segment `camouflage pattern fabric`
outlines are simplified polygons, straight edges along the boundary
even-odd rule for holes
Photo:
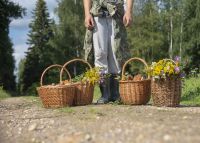
[[[127,39],[127,35],[125,27],[123,23],[124,9],[124,0],[117,0],[117,2],[109,2],[109,0],[93,0],[92,3],[92,7],[90,11],[91,13],[94,17],[99,16],[101,17],[102,15],[102,10],[106,8],[110,15],[113,19],[114,25],[114,47],[115,51],[114,52],[119,63],[121,65],[123,64],[125,60],[126,60],[130,57],[130,53],[128,49]],[[84,42],[85,56],[85,60],[87,60],[87,62],[90,58],[94,56],[93,49],[93,31],[91,30],[86,30],[85,40]]]

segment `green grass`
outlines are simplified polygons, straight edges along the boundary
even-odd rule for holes
[[[69,107],[66,107],[62,108],[55,109],[58,110],[60,112],[67,113],[72,114],[70,113],[75,113],[75,110],[73,108]]]
[[[181,104],[188,105],[196,106],[200,106],[200,75],[199,77],[186,79],[184,83],[183,93],[182,95]]]
[[[99,86],[97,85],[96,84],[94,91],[94,99],[92,100],[97,101],[100,97],[101,95]]]
[[[11,97],[11,95],[5,91],[4,91],[2,87],[0,87],[0,100],[2,100],[6,98]]]
[[[43,106],[41,101],[39,97],[37,96],[23,96],[23,98],[24,98],[29,101],[30,101],[35,104],[41,107]]]
[[[194,77],[185,79],[184,84],[182,96],[181,100],[181,104],[185,105],[196,106],[200,106],[200,76],[195,78]],[[36,96],[24,96],[24,98],[30,101],[30,100],[34,102],[36,104],[40,106],[42,106],[41,100]],[[2,87],[0,87],[0,100],[2,100],[11,97],[11,94],[10,94],[2,89]],[[97,100],[101,95],[100,90],[98,85],[96,85],[94,91],[94,102],[98,101]],[[62,112],[72,113],[75,112],[68,107],[61,109],[61,113]]]
[[[89,113],[94,114],[98,114],[98,110],[94,108],[90,108],[89,111]]]

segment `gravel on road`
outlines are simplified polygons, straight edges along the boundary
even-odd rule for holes
[[[22,97],[15,97],[6,99],[0,101],[0,143],[200,143],[200,107],[190,107],[182,106],[178,108],[155,107],[150,105],[144,106],[132,106],[111,104],[103,105],[94,105],[57,109],[46,109],[37,104],[34,100],[29,100]]]

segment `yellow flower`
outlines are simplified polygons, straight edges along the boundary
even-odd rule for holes
[[[83,80],[84,82],[88,82],[92,84],[94,84],[100,80],[99,69],[100,68],[93,68],[89,70],[84,74]]]
[[[176,70],[175,72],[175,67],[178,67],[179,65],[179,63],[173,63],[173,62],[169,60],[163,59],[164,60],[160,60],[156,63],[157,62],[153,62],[150,68],[150,73],[149,71],[147,72],[151,74],[150,75],[154,77],[158,77],[165,78],[166,76],[177,75]]]

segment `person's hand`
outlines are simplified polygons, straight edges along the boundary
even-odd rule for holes
[[[129,27],[131,25],[132,21],[132,16],[131,12],[126,12],[123,18],[123,22],[125,26],[125,27]]]
[[[94,20],[91,14],[88,14],[85,18],[85,27],[89,29],[89,30],[93,29],[94,25]]]

